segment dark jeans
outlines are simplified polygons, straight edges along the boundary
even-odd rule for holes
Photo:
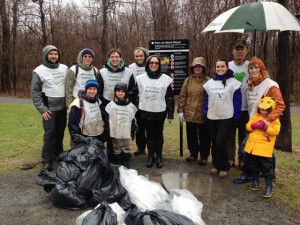
[[[203,124],[196,123],[186,122],[186,132],[188,148],[192,156],[198,158],[199,153],[200,151],[200,159],[203,160],[207,160],[208,157],[210,153],[211,141],[208,128],[207,125]]]
[[[143,119],[143,121],[146,131],[146,137],[147,141],[161,141],[164,139],[163,136],[163,131],[165,118],[163,119]]]
[[[241,146],[241,144],[245,137],[247,132],[246,129],[246,125],[249,120],[249,116],[248,111],[241,111],[241,114],[239,126],[236,128],[237,127],[232,127],[232,129],[230,130],[228,139],[227,144],[227,148],[228,160],[232,160],[235,161],[236,147],[236,130],[238,130],[238,146],[239,144],[238,153],[238,160],[242,162],[243,161],[244,161],[242,152],[243,150]]]
[[[136,133],[136,144],[138,148],[138,150],[145,150],[146,146],[146,132],[143,121],[140,116],[140,112],[139,110],[136,114],[136,118],[138,127],[138,129]]]
[[[66,125],[67,116],[67,112],[68,111],[65,110],[61,111],[52,111],[51,118],[48,120],[43,120],[44,135],[43,139],[44,143],[42,150],[42,163],[49,163],[56,159],[63,151],[63,144],[64,132]]]
[[[233,125],[233,120],[231,117],[230,119],[218,120],[212,120],[208,119],[208,123],[209,131],[212,143],[212,163],[215,168],[222,171],[227,171],[231,168],[228,162],[228,158],[226,144],[228,137],[230,129],[232,129]]]
[[[247,159],[247,163],[249,166],[250,170],[252,174],[257,174],[257,175],[261,172],[262,175],[267,179],[273,179],[275,175],[275,174],[273,166],[273,161],[271,156],[271,158],[259,156],[249,154],[245,153],[247,154],[246,159]]]

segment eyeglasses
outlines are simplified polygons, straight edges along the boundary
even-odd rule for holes
[[[155,65],[159,65],[159,62],[154,62],[152,61],[148,64]]]

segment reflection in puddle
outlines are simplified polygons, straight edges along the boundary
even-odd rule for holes
[[[163,183],[167,189],[186,189],[193,193],[196,198],[200,200],[204,198],[211,199],[213,193],[224,192],[222,185],[216,183],[212,176],[208,176],[205,174],[195,172],[187,173],[168,173],[160,174],[155,172],[147,175],[146,176],[148,179],[156,182]]]

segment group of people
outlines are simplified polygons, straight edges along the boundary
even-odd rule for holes
[[[134,155],[145,154],[146,145],[148,150],[148,156],[147,167],[151,168],[156,161],[156,168],[163,168],[162,153],[164,140],[163,133],[163,126],[166,118],[172,120],[174,116],[174,97],[171,84],[173,79],[161,72],[161,65],[160,58],[155,55],[150,56],[147,48],[137,47],[134,51],[134,62],[128,68],[122,58],[122,53],[120,49],[113,48],[108,53],[108,59],[104,66],[99,70],[93,65],[95,54],[91,49],[86,48],[80,51],[77,57],[77,63],[69,68],[65,65],[60,63],[60,55],[58,50],[55,46],[49,45],[44,47],[42,57],[43,63],[33,70],[31,88],[33,102],[37,109],[41,113],[44,131],[42,154],[42,170],[52,170],[54,161],[58,159],[63,150],[64,131],[67,124],[71,138],[71,147],[78,145],[85,138],[90,137],[99,139],[102,143],[106,143],[108,159],[111,162],[129,167],[129,160],[131,156],[130,139],[136,138],[137,150]]]
[[[258,190],[259,177],[263,176],[266,182],[266,186],[263,197],[272,197],[272,181],[275,176],[275,156],[273,151],[276,138],[280,130],[280,123],[279,118],[285,108],[284,102],[278,84],[270,79],[264,63],[258,57],[253,57],[248,61],[249,46],[245,40],[237,40],[232,47],[233,61],[229,62],[225,59],[218,59],[215,64],[214,74],[210,79],[206,73],[207,68],[205,59],[201,57],[194,58],[190,68],[190,73],[183,83],[178,99],[178,114],[180,121],[186,121],[186,129],[187,143],[190,154],[186,159],[187,163],[197,161],[200,166],[207,166],[207,159],[211,151],[212,167],[209,171],[211,175],[217,175],[222,179],[228,176],[228,172],[234,164],[236,156],[236,130],[238,130],[238,166],[243,172],[241,177],[234,179],[234,183],[240,184],[252,181],[251,190]]]
[[[164,141],[163,130],[165,119],[173,120],[175,105],[172,87],[172,79],[161,71],[161,59],[155,55],[149,56],[148,50],[142,47],[137,47],[134,51],[134,62],[127,67],[122,58],[122,52],[118,49],[111,49],[108,54],[108,59],[104,66],[99,71],[93,64],[95,53],[90,49],[86,48],[80,51],[77,57],[77,63],[69,68],[61,63],[58,49],[54,46],[49,45],[44,48],[42,53],[43,63],[32,71],[32,101],[42,116],[44,132],[42,155],[43,170],[52,170],[53,163],[63,151],[64,130],[68,123],[72,146],[80,143],[81,137],[92,137],[97,138],[106,144],[109,161],[129,167],[130,151],[130,138],[136,138],[137,151],[133,155],[145,154],[146,146],[148,151],[148,160],[146,166],[150,169],[155,163],[157,168],[163,168],[162,154]],[[257,58],[246,59],[249,52],[249,46],[245,40],[239,40],[232,46],[233,61],[229,62],[225,59],[216,60],[213,77],[208,76],[208,70],[206,60],[202,57],[194,58],[190,67],[189,74],[182,85],[178,100],[178,115],[181,123],[185,120],[187,143],[190,154],[186,159],[187,162],[197,162],[201,166],[207,165],[210,152],[212,157],[212,167],[210,174],[225,178],[235,161],[236,156],[235,137],[238,129],[238,159],[239,167],[243,172],[242,176],[234,180],[235,183],[253,182],[251,189],[258,190],[259,177],[261,173],[265,177],[267,186],[263,196],[270,197],[272,193],[272,180],[275,175],[275,159],[273,151],[276,137],[280,129],[279,117],[284,110],[285,106],[278,84],[270,78],[263,62]],[[242,143],[247,139],[246,145]]]

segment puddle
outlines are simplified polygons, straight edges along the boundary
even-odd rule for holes
[[[212,199],[214,193],[224,193],[225,191],[222,185],[218,182],[212,176],[208,176],[205,174],[196,172],[184,173],[178,173],[172,172],[174,173],[167,173],[161,174],[155,173],[147,174],[146,176],[149,180],[164,184],[167,189],[186,189],[193,193],[194,196],[198,199]]]

